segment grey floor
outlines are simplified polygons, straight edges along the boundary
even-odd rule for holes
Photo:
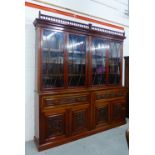
[[[53,148],[40,152],[38,152],[35,145],[33,141],[26,142],[25,147],[25,151],[26,151],[25,155],[128,155],[128,149],[125,136],[125,131],[128,127],[128,124],[122,126],[105,131],[88,137],[87,138],[83,138],[79,140],[72,142]]]

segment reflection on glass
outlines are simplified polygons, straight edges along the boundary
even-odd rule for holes
[[[57,32],[49,30],[45,30],[43,31],[42,48],[42,71],[43,87],[46,88],[59,87],[63,87],[64,83],[64,75],[63,77],[64,70],[63,72],[64,56],[63,48],[64,42],[64,37],[62,32]]]
[[[67,46],[68,50],[68,86],[83,86],[85,83],[85,75],[86,57],[86,38],[85,36],[81,36],[72,34],[69,34],[69,45]]]
[[[106,55],[107,51],[109,48],[109,46],[106,40],[96,39],[94,39],[92,45],[92,84],[95,85],[102,85],[106,83]]]
[[[108,80],[109,84],[119,84],[120,82],[120,62],[121,64],[120,59],[121,47],[121,43],[112,41],[110,42],[109,57],[109,82]]]

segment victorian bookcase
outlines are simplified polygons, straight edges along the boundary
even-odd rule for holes
[[[125,106],[126,90],[122,85],[122,71],[123,49],[123,41],[125,38],[125,33],[110,30],[94,26],[91,24],[85,24],[45,15],[39,12],[39,17],[35,19],[34,24],[36,32],[36,60],[35,58],[36,68],[35,105],[35,141],[38,147],[38,150],[43,150],[49,148],[84,137],[102,131],[121,125],[125,123]]]

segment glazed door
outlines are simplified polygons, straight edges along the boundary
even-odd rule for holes
[[[68,37],[68,43],[67,48],[68,54],[67,52],[68,58],[68,87],[78,87],[85,86],[86,84],[86,65],[87,58],[86,49],[86,45],[87,37],[83,35],[71,34],[69,32]]]
[[[42,29],[42,41],[41,60],[41,83],[42,89],[49,89],[58,87],[59,88],[64,87],[64,32],[55,31],[55,30],[46,29]]]
[[[108,84],[111,84],[116,85],[121,84],[121,80],[122,64],[121,66],[122,61],[121,56],[122,58],[122,43],[114,41],[110,41],[109,46],[110,44],[109,48],[109,52],[108,56],[109,54],[108,58],[109,56],[108,62],[109,66],[108,64]]]
[[[108,50],[109,46],[107,40],[102,39],[98,38],[94,38],[92,41],[91,55],[92,61],[91,59],[92,63],[92,77],[90,78],[92,78],[91,82],[92,80],[92,85],[103,85],[107,83],[106,80],[107,82],[107,66]]]
[[[100,38],[93,38],[92,36],[91,47],[91,83],[93,86],[112,85],[119,85],[121,84],[122,70],[122,54],[123,46],[122,42]]]

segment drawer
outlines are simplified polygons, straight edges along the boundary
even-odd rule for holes
[[[121,97],[125,97],[126,95],[126,91],[122,90],[109,90],[111,91],[107,91],[97,92],[96,95],[96,100],[104,99],[108,99]]]
[[[87,94],[77,94],[79,95],[72,94],[68,94],[70,95],[63,95],[45,96],[42,97],[42,106],[44,107],[53,106],[57,106],[71,104],[87,103],[89,102],[89,95]]]

